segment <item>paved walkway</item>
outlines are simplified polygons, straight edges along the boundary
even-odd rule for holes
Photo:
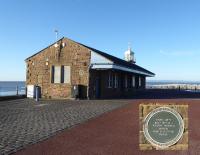
[[[105,101],[107,100],[91,101],[86,100],[78,101],[66,101],[62,100],[58,101],[41,101],[37,104],[34,100],[24,99],[9,101],[1,101],[0,104],[0,154],[8,154],[16,151],[25,147],[30,144],[38,142],[48,138],[67,128],[69,128],[77,124],[84,122],[89,119],[100,115],[103,113],[107,112],[125,105],[127,101]]]
[[[199,121],[200,115],[200,100],[193,100],[185,99],[179,100],[175,100],[132,100],[128,105],[124,107],[105,114],[97,118],[90,120],[87,122],[69,130],[66,130],[53,137],[41,142],[28,147],[16,153],[16,155],[68,155],[133,155],[200,155],[200,132],[199,134],[200,125]],[[138,108],[139,103],[148,103],[150,102],[168,103],[183,104],[189,104],[189,151],[141,151],[139,149],[139,119]]]

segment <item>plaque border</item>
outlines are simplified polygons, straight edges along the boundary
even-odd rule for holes
[[[183,135],[184,129],[184,123],[183,119],[179,113],[175,110],[169,107],[163,106],[161,107],[159,107],[155,109],[148,113],[146,117],[144,119],[143,127],[144,135],[148,142],[149,142],[154,146],[158,148],[163,149],[167,148],[177,143]],[[148,131],[148,123],[152,116],[157,113],[161,112],[163,111],[170,112],[172,114],[176,117],[178,121],[180,126],[179,131],[177,135],[174,139],[170,141],[165,143],[161,143],[153,139],[150,135]]]

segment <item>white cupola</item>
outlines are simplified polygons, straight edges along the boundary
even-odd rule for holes
[[[134,58],[134,53],[131,49],[130,45],[129,44],[128,48],[127,52],[126,50],[124,56],[125,60],[132,63],[136,63],[135,56]]]

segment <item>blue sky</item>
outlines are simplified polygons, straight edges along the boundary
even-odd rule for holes
[[[9,80],[25,80],[25,58],[35,53],[55,41],[55,36],[54,29],[59,29],[59,38],[64,36],[98,49],[109,53],[118,57],[123,58],[124,53],[130,41],[136,56],[137,64],[142,66],[157,74],[156,77],[149,79],[156,80],[191,80],[200,81],[200,70],[199,72],[200,63],[200,1],[188,0],[97,0],[47,0],[1,0],[0,5],[0,67],[1,71],[0,76],[0,81]]]

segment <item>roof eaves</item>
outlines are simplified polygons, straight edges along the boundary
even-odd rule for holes
[[[90,47],[89,46],[76,42],[79,44],[95,52],[96,52],[101,55],[105,57],[111,61],[112,61],[117,64],[118,64],[118,63],[111,58],[113,58],[118,61],[120,61],[124,63],[125,64],[121,66],[123,66],[129,68],[133,68],[134,65],[137,69],[137,70],[148,73],[149,74],[153,76],[155,76],[155,74],[139,66],[135,64],[130,63],[124,60],[111,55],[106,53]],[[125,65],[128,64],[130,65]],[[118,65],[122,65],[120,64]],[[131,66],[133,67],[130,67]]]
[[[135,64],[132,64],[124,60],[111,55],[96,49],[83,44],[75,41],[71,39],[64,37],[62,37],[62,38],[53,43],[45,48],[36,53],[29,57],[24,60],[27,61],[29,59],[42,52],[46,49],[55,44],[55,43],[60,41],[65,38],[74,42],[84,47],[97,53],[105,57],[109,60],[113,62],[114,63],[121,65],[128,68],[132,68],[137,67],[134,69],[136,69],[140,71],[145,72],[153,76],[155,76],[155,74]]]

